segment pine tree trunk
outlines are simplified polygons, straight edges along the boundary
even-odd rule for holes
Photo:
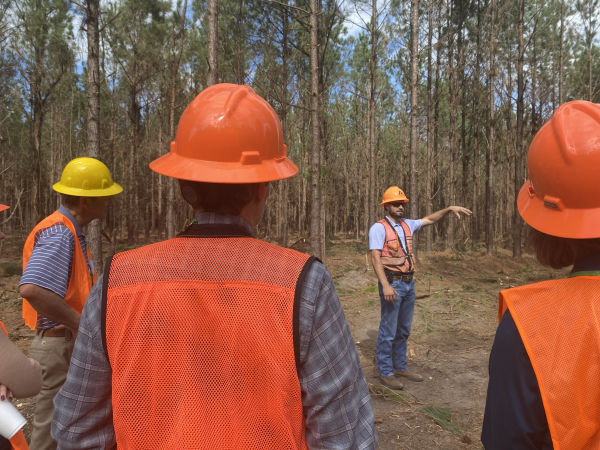
[[[473,170],[471,176],[471,181],[473,188],[473,194],[471,203],[469,204],[473,212],[473,217],[470,221],[471,231],[471,249],[474,251],[481,238],[482,223],[482,219],[486,215],[481,213],[480,204],[482,187],[481,164],[481,135],[480,130],[483,123],[480,111],[483,104],[483,94],[479,82],[481,78],[482,56],[482,8],[479,0],[476,1],[477,15],[476,48],[474,79],[475,81],[473,88],[473,99],[470,119],[473,124]]]
[[[418,51],[418,16],[419,0],[411,0],[411,47],[410,58],[411,62],[410,81],[410,153],[409,157],[410,177],[410,218],[418,218],[418,207],[417,168],[416,164],[418,143],[417,138],[417,109],[418,87],[418,66],[419,62]]]
[[[245,65],[243,48],[244,44],[244,19],[243,15],[244,5],[244,0],[238,0],[237,30],[236,69],[236,79],[238,84],[245,84]]]
[[[310,164],[311,170],[311,203],[310,236],[311,251],[313,255],[322,258],[321,252],[322,248],[320,224],[321,224],[321,191],[320,168],[321,143],[320,140],[320,116],[319,67],[319,43],[318,22],[319,18],[318,13],[320,9],[317,4],[318,0],[310,0],[310,62],[311,84],[311,133],[312,137],[311,160]]]
[[[173,58],[171,62],[170,85],[169,129],[169,134],[171,141],[175,140],[176,131],[175,118],[175,105],[176,95],[177,75],[182,54],[185,32],[185,22],[187,10],[187,0],[184,0],[183,10],[181,16],[181,21],[180,38],[178,52]],[[167,235],[169,239],[175,237],[176,233],[175,204],[175,185],[176,181],[169,176],[166,181],[167,185],[167,203],[166,207]]]
[[[376,94],[377,62],[377,47],[378,41],[377,37],[378,27],[378,21],[377,0],[372,0],[371,33],[371,49],[369,63],[369,90],[368,113],[368,129],[367,136],[368,158],[368,194],[367,201],[368,223],[369,225],[375,222],[376,208],[376,147],[377,143],[376,128]]]
[[[524,135],[524,55],[525,51],[524,44],[524,0],[519,0],[519,4],[518,41],[517,76],[517,106],[516,129],[516,146],[514,158],[514,192],[513,227],[513,257],[520,257],[522,253],[521,243],[522,225],[521,217],[518,212],[516,199],[522,183],[521,169]]]
[[[283,100],[281,108],[281,120],[284,133],[284,143],[289,139],[288,126],[288,110],[290,101],[288,89],[289,77],[288,61],[290,52],[288,38],[290,25],[289,20],[289,12],[286,6],[282,10],[282,71],[282,96]],[[281,197],[279,212],[281,218],[280,221],[278,236],[280,246],[288,247],[289,233],[288,219],[289,211],[289,197],[290,180],[281,180],[278,186]],[[287,6],[287,0],[282,1]]]
[[[564,13],[564,0],[560,0],[560,16],[559,49],[559,66],[558,70],[559,78],[558,82],[559,90],[559,104],[562,104],[564,100],[563,87],[563,78],[564,56],[564,20],[565,22]]]
[[[427,91],[426,104],[427,126],[426,164],[425,177],[425,216],[429,215],[433,212],[432,199],[432,194],[433,166],[432,159],[434,126],[433,119],[432,77],[433,75],[432,70],[433,34],[433,28],[434,0],[430,0],[428,12],[428,33],[427,41],[428,45],[427,60]],[[432,227],[425,227],[425,251],[432,251]]]
[[[495,78],[495,66],[494,62],[495,56],[495,16],[496,0],[491,0],[489,8],[490,13],[489,60],[488,83],[489,100],[488,106],[489,115],[487,127],[488,141],[488,146],[486,154],[486,191],[485,195],[486,205],[486,255],[493,255],[494,231],[494,224],[495,220],[493,194],[493,176],[494,172],[493,168],[495,135],[494,136],[495,116],[495,92],[494,88]]]
[[[87,58],[87,75],[88,73],[87,94],[88,107],[87,116],[87,152],[88,156],[100,159],[99,132],[100,98],[99,67],[99,0],[87,0],[86,7],[87,45],[88,49]],[[96,272],[100,275],[103,270],[102,237],[102,222],[99,218],[91,222],[88,226],[87,235],[87,242],[95,264]]]
[[[454,48],[454,35],[455,31],[452,19],[452,2],[448,7],[448,66],[449,64],[448,72],[449,78],[448,85],[450,102],[449,111],[450,120],[449,121],[449,134],[448,141],[449,164],[448,195],[450,204],[454,204],[455,200],[455,163],[456,141],[456,131],[455,127],[456,121],[456,110],[457,106],[456,97],[456,74]],[[449,216],[447,224],[447,245],[452,247],[454,244],[454,220]]]
[[[217,63],[218,41],[218,0],[207,0],[208,19],[207,30],[207,55],[208,65],[206,81],[206,87],[210,86],[218,82],[218,68]]]

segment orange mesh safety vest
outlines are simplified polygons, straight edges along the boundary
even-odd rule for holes
[[[410,228],[402,219],[400,222],[405,236],[406,246],[409,254],[407,254],[399,241],[398,234],[385,218],[377,222],[384,224],[385,231],[385,242],[381,254],[381,260],[383,267],[391,271],[406,273],[414,272],[414,256],[412,246],[413,239]]]
[[[578,276],[573,278],[547,281],[501,291],[499,311],[510,310],[532,364],[539,386],[553,444],[555,450],[588,449],[600,449],[600,276]]]
[[[88,266],[74,226],[68,218],[56,210],[55,212],[38,223],[29,235],[25,243],[23,251],[23,271],[24,271],[30,258],[34,248],[35,238],[37,232],[50,227],[58,223],[63,223],[73,234],[75,247],[74,248],[70,279],[68,283],[67,291],[64,298],[68,305],[80,314],[93,284],[96,280],[96,273],[91,274]],[[26,299],[23,299],[23,317],[26,325],[32,329],[36,329],[37,317],[37,312]],[[91,260],[90,252],[86,247],[87,257]]]
[[[294,323],[297,319],[296,287],[312,262],[308,255],[269,244],[250,237],[236,225],[193,225],[179,237],[115,255],[105,271],[104,326],[103,340],[112,371],[113,421],[118,449],[306,449],[301,392],[298,378],[295,347],[298,343]]]
[[[30,450],[26,440],[22,429],[17,431],[9,441],[11,446],[14,450]],[[0,327],[1,331],[5,333],[6,336],[8,336],[8,332],[3,324],[0,320]]]

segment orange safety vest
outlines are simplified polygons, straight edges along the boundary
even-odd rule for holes
[[[553,444],[555,450],[588,449],[600,449],[600,386],[598,382],[600,375],[600,321],[600,276],[577,276],[572,278],[547,281],[506,290],[500,292],[499,312],[503,313],[508,307],[515,322],[536,375]]]
[[[307,255],[239,234],[228,234],[236,225],[191,225],[192,233],[115,255],[105,271],[103,340],[112,372],[113,423],[118,448],[145,449],[212,449],[307,449],[300,385],[298,378],[293,324],[297,317],[296,287],[312,261]]]
[[[73,233],[75,248],[74,248],[70,279],[69,280],[65,300],[69,306],[80,314],[93,284],[96,280],[96,275],[95,271],[91,274],[76,232],[75,227],[69,219],[58,211],[56,211],[44,219],[31,231],[25,243],[23,251],[23,271],[24,271],[30,258],[34,248],[36,234],[41,230],[48,228],[58,223],[62,223]],[[23,300],[23,317],[26,325],[32,329],[36,329],[37,319],[37,312],[25,298]],[[91,261],[91,255],[86,247],[87,258]]]
[[[22,429],[18,430],[9,441],[11,446],[14,450],[29,450],[29,447],[25,437]],[[1,331],[5,333],[6,336],[8,336],[8,332],[3,324],[0,320],[0,327]]]
[[[394,272],[410,273],[414,271],[415,263],[412,245],[413,239],[410,228],[402,219],[400,223],[404,232],[406,245],[408,254],[404,249],[399,240],[398,234],[385,218],[377,222],[383,224],[385,231],[385,240],[383,248],[381,252],[381,262],[384,268]]]

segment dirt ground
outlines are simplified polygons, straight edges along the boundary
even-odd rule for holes
[[[487,362],[496,327],[497,293],[500,289],[561,276],[565,273],[540,266],[530,254],[514,260],[508,252],[501,251],[495,257],[486,257],[484,250],[465,253],[449,252],[418,253],[416,284],[417,300],[409,346],[409,368],[423,374],[426,381],[419,383],[406,381],[404,391],[392,391],[382,386],[378,381],[374,360],[380,311],[376,277],[368,260],[365,243],[351,240],[336,240],[328,249],[326,260],[352,332],[371,395],[381,450],[414,449],[482,449],[479,439],[487,385]],[[0,317],[9,331],[11,339],[26,352],[33,333],[22,325],[17,287],[20,276],[20,255],[23,239],[9,237],[0,244]],[[29,420],[24,432],[29,435],[34,399],[16,400],[16,405]]]

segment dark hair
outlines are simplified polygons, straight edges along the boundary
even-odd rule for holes
[[[61,194],[61,200],[62,204],[68,207],[74,208],[78,206],[79,204],[79,199],[82,197],[65,194]]]
[[[557,269],[572,265],[579,259],[595,254],[600,254],[600,238],[588,239],[578,239],[564,238],[548,235],[530,227],[529,240],[534,249],[539,262],[550,267]]]
[[[200,209],[206,212],[212,212],[231,215],[239,215],[244,207],[251,202],[256,194],[258,185],[257,183],[240,184],[228,184],[197,182],[185,180],[179,180],[180,188],[183,198],[194,208]]]

